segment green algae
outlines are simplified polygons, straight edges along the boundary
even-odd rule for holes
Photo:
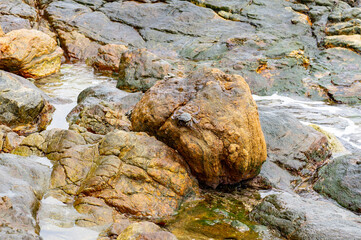
[[[228,194],[213,192],[203,193],[202,199],[184,203],[181,207],[178,213],[165,227],[175,235],[176,235],[179,240],[188,240],[195,239],[199,240],[212,239],[216,240],[231,239],[237,239],[252,240],[261,239],[255,229],[257,224],[249,220],[247,206],[244,205],[244,197],[236,194]]]

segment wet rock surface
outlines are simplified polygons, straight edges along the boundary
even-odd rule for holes
[[[37,224],[36,214],[42,197],[48,188],[51,170],[48,166],[38,163],[40,158],[34,156],[28,158],[7,154],[0,154],[0,219],[0,237],[3,239],[40,239],[38,235],[39,228]]]
[[[259,122],[257,108],[246,83],[242,77],[235,75],[228,75],[216,69],[203,69],[183,79],[176,78],[160,81],[147,92],[133,110],[131,117],[133,130],[147,132],[157,137],[178,151],[185,159],[190,166],[194,175],[204,184],[215,187],[222,183],[227,184],[236,183],[245,179],[251,178],[258,174],[260,167],[266,158],[266,147],[262,131]]]
[[[122,45],[112,44],[108,44],[99,48],[98,51],[97,55],[88,59],[87,58],[87,63],[92,66],[97,70],[102,71],[119,72],[119,67],[120,59],[122,55],[122,53],[128,50],[126,46]]]
[[[0,38],[0,69],[6,70],[21,75],[25,77],[38,78],[47,76],[57,72],[60,70],[61,58],[63,54],[63,50],[59,47],[57,45],[56,41],[46,34],[40,31],[23,29],[11,31]]]
[[[0,123],[8,126],[18,133],[24,134],[42,130],[51,122],[51,115],[54,110],[53,106],[48,102],[48,98],[44,93],[34,86],[34,84],[27,80],[19,76],[0,70],[0,99],[1,103],[0,108]]]
[[[360,217],[329,202],[325,201],[304,198],[294,194],[288,193],[281,193],[279,194],[274,194],[266,197],[261,204],[254,209],[251,214],[251,218],[265,225],[268,225],[279,230],[288,239],[358,239],[360,235]]]
[[[122,89],[128,89],[142,91],[146,91],[156,83],[156,81],[162,80],[171,73],[172,67],[169,63],[161,59],[156,55],[150,52],[145,49],[139,49],[125,52],[121,55],[119,67],[119,79],[117,85],[118,88]]]
[[[347,155],[335,159],[327,165],[320,169],[319,173],[319,177],[317,181],[314,186],[314,189],[318,192],[335,200],[342,206],[353,211],[357,213],[361,213],[361,191],[360,193],[361,185],[360,181],[361,171],[361,159],[360,155]]]
[[[119,129],[129,131],[131,127],[131,123],[128,116],[130,112],[143,95],[142,93],[127,93],[116,88],[114,84],[103,84],[94,87],[88,88],[82,91],[78,97],[78,105],[67,115],[67,120],[71,125],[75,124],[85,128],[89,131],[98,134],[106,134],[114,130]]]

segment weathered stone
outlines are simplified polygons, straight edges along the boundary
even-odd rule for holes
[[[0,154],[0,239],[10,239],[14,240],[29,239],[39,240],[37,223],[36,218],[38,207],[42,198],[48,187],[51,169],[49,167],[39,163],[36,161],[42,161],[42,159],[35,157],[26,158],[14,155],[6,154]]]
[[[128,89],[145,91],[154,85],[157,81],[161,80],[166,76],[171,73],[172,67],[169,63],[161,59],[154,54],[144,49],[137,50],[129,51],[122,53],[119,66],[119,79],[117,85],[118,88],[123,88]]]
[[[88,61],[87,63],[97,70],[102,71],[109,71],[118,73],[119,71],[119,67],[120,59],[122,55],[122,53],[128,50],[127,46],[121,45],[112,44],[108,44],[104,46],[103,46],[98,49],[98,55],[87,60]]]
[[[120,212],[140,217],[159,218],[168,216],[174,213],[184,199],[189,196],[199,191],[194,180],[190,177],[181,157],[172,149],[168,147],[154,138],[150,137],[143,133],[130,133],[122,131],[108,133],[100,143],[99,148],[100,156],[93,165],[92,170],[82,184],[78,192],[80,201],[87,202],[88,196],[103,199],[105,203]]]
[[[264,225],[267,225],[280,231],[285,238],[290,239],[317,240],[326,239],[334,240],[349,239],[358,239],[361,233],[361,228],[360,217],[329,202],[318,200],[304,198],[294,194],[286,193],[280,193],[267,196],[260,205],[255,208],[250,215],[252,219],[257,221]]]
[[[5,34],[2,29],[0,24],[0,37],[3,37]]]
[[[0,152],[9,153],[10,153],[21,143],[24,138],[23,136],[20,136],[14,132],[8,127],[4,125],[0,125]]]
[[[19,74],[25,77],[40,78],[58,72],[60,69],[61,59],[63,52],[61,48],[57,46],[56,41],[46,34],[36,30],[29,30],[23,29],[9,32],[0,38],[0,69],[2,69]]]
[[[160,81],[149,90],[145,94],[141,101],[135,107],[131,116],[133,130],[147,132],[157,137],[178,151],[187,161],[196,177],[202,182],[214,188],[220,184],[230,184],[254,177],[259,173],[262,164],[266,158],[266,146],[258,117],[257,107],[251,96],[248,86],[242,77],[237,75],[228,75],[217,69],[202,69],[183,79],[176,78]]]
[[[112,84],[102,84],[97,86],[88,88],[81,92],[78,97],[78,105],[67,115],[67,120],[71,125],[76,124],[87,129],[88,131],[99,134],[106,134],[111,131],[118,129],[129,131],[131,126],[130,121],[126,115],[129,113],[134,106],[141,98],[143,94],[141,93],[128,93],[118,89]]]
[[[361,213],[361,180],[360,182],[361,174],[361,155],[347,155],[335,159],[327,165],[322,168],[319,172],[319,178],[315,184],[314,189],[320,193],[329,197],[337,201],[342,206],[358,213]]]
[[[117,238],[117,240],[133,240],[140,239],[157,240],[161,240],[165,239],[170,240],[176,240],[177,238],[172,234],[161,229],[160,227],[153,223],[149,222],[140,222],[138,223],[134,223],[132,224],[123,231]]]
[[[42,130],[51,122],[51,114],[54,110],[53,106],[47,102],[48,97],[30,82],[22,77],[0,70],[0,123],[8,126],[13,129],[13,131],[24,134]]]
[[[327,148],[328,144],[327,138],[322,134],[318,132],[311,127],[302,124],[295,118],[285,113],[279,113],[275,112],[270,109],[261,109],[260,114],[260,120],[263,132],[267,143],[268,161],[276,163],[281,167],[297,175],[303,175],[303,169],[307,169],[312,172],[326,160],[330,157],[331,153],[329,149]]]

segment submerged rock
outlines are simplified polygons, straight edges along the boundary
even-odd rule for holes
[[[22,77],[0,70],[0,123],[9,126],[12,130],[21,134],[26,134],[37,131],[43,130],[51,121],[51,115],[55,108],[48,102],[48,97],[32,83]]]
[[[248,86],[242,77],[237,75],[228,75],[217,69],[202,69],[183,79],[176,78],[160,81],[146,92],[144,96],[134,109],[131,116],[133,130],[146,132],[156,136],[164,142],[178,151],[185,159],[190,166],[194,175],[204,184],[215,187],[221,184],[230,184],[254,177],[259,173],[262,164],[266,158],[266,146],[258,117],[257,106],[253,100]]]
[[[16,73],[25,77],[38,78],[47,76],[57,72],[60,70],[61,60],[63,53],[62,49],[58,47],[56,41],[46,34],[36,30],[21,29],[12,31],[6,34],[2,37],[0,37],[0,69],[1,69]]]
[[[361,226],[360,217],[329,202],[311,199],[307,199],[294,194],[286,193],[280,193],[267,196],[260,205],[255,208],[250,215],[252,219],[257,221],[263,224],[279,230],[283,236],[289,239],[315,240],[328,239],[332,240],[351,239],[358,239],[361,234]]]
[[[177,238],[172,234],[163,230],[157,225],[153,223],[149,222],[140,222],[138,223],[134,223],[127,227],[117,238],[117,240],[128,240],[143,239],[160,240],[164,239],[171,240],[176,240]]]
[[[357,213],[361,213],[361,156],[359,155],[346,155],[335,159],[327,165],[321,168],[319,172],[319,178],[315,184],[314,189],[318,192],[335,200],[342,206],[356,212]]]
[[[75,124],[85,128],[89,131],[98,134],[106,134],[114,130],[119,129],[129,131],[131,127],[131,123],[127,116],[128,114],[143,95],[142,93],[129,93],[118,89],[112,84],[102,84],[97,86],[88,88],[81,92],[78,97],[78,105],[67,115],[67,120],[71,125]]]
[[[150,52],[145,49],[140,49],[124,52],[121,56],[119,67],[119,79],[117,85],[118,88],[133,89],[131,90],[145,91],[154,85],[157,81],[161,80],[169,74],[171,73],[172,67],[169,63]]]

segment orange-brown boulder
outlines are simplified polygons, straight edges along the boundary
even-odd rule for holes
[[[193,73],[184,79],[174,78],[157,82],[152,88],[147,91],[142,99],[135,107],[131,116],[133,130],[146,132],[155,136],[178,151],[189,164],[194,175],[203,183],[216,188],[220,184],[233,184],[254,177],[259,173],[261,165],[266,159],[266,145],[260,124],[257,108],[247,84],[241,76],[235,75],[228,75],[217,69],[202,69]]]
[[[55,40],[46,34],[40,31],[34,30],[21,29],[12,31],[0,37],[0,69],[12,72],[21,75],[25,77],[38,78],[44,77],[60,71],[61,59],[64,51],[58,46]]]

